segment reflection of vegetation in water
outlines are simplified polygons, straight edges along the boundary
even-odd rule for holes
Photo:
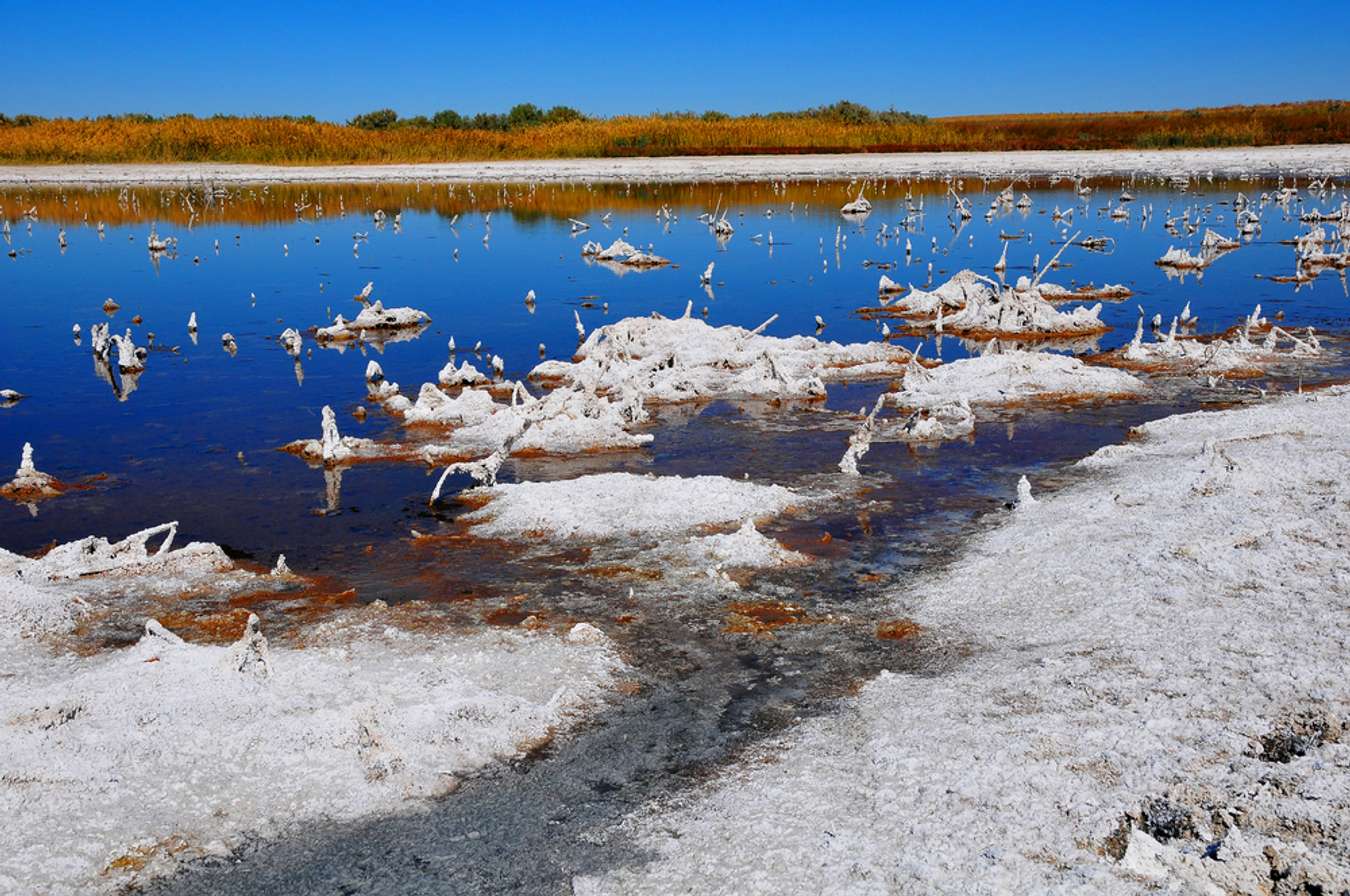
[[[786,205],[797,211],[835,209],[857,195],[859,182],[744,182],[655,184],[422,184],[412,183],[239,186],[226,188],[177,188],[95,189],[37,188],[0,189],[0,218],[14,221],[32,208],[38,220],[70,227],[102,223],[113,226],[141,223],[265,225],[337,217],[345,211],[348,218],[367,218],[379,208],[391,218],[398,212],[431,212],[449,220],[472,212],[509,211],[517,224],[578,218],[598,227],[603,213],[646,212],[667,204],[673,212],[689,218],[717,207],[756,216],[771,206],[780,215]],[[870,197],[902,199],[909,194],[936,218],[946,216],[948,183],[922,178],[868,182],[867,193]],[[1003,189],[1008,180],[983,181],[967,177],[960,186],[971,195]],[[1044,179],[1018,179],[1018,190],[1048,186]],[[1219,193],[1231,188],[1227,183],[1206,184],[1206,192]],[[1102,181],[1105,188],[1118,188],[1120,178]]]

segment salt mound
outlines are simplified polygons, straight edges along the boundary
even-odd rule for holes
[[[685,532],[701,525],[722,525],[755,517],[771,516],[803,502],[803,498],[787,488],[713,476],[646,476],[629,473],[603,473],[563,481],[504,484],[475,488],[465,493],[466,498],[487,500],[486,506],[463,517],[480,536],[518,536],[540,532],[551,538],[605,538],[623,536],[662,536]]]
[[[1177,337],[1178,319],[1174,319],[1168,333],[1149,343],[1143,342],[1143,318],[1139,320],[1133,340],[1125,347],[1102,357],[1101,362],[1122,368],[1174,374],[1241,378],[1261,376],[1271,367],[1287,361],[1320,356],[1322,346],[1311,328],[1300,338],[1276,326],[1271,326],[1261,342],[1252,342],[1250,337],[1254,329],[1268,325],[1259,315],[1260,305],[1230,339],[1218,338],[1205,341]]]
[[[435,635],[389,627],[387,611],[371,607],[352,612],[360,624],[349,637],[316,633],[304,650],[269,644],[254,620],[239,642],[224,647],[189,644],[152,620],[135,646],[84,658],[55,658],[21,672],[20,685],[0,691],[0,750],[8,779],[26,783],[0,788],[0,888],[7,892],[70,894],[129,890],[201,857],[228,855],[251,839],[301,834],[315,824],[406,811],[411,801],[447,796],[465,778],[488,764],[524,756],[602,696],[622,666],[602,633],[574,638],[511,632]]]
[[[927,408],[934,409],[950,403],[956,396],[963,396],[970,404],[1000,405],[1029,401],[1049,402],[1079,399],[1105,399],[1139,395],[1145,390],[1144,383],[1122,370],[1088,365],[1073,357],[1047,353],[1014,350],[989,352],[981,356],[964,359],[930,369],[913,364],[906,374],[901,390],[887,395],[887,401],[898,407]]]
[[[364,308],[352,321],[346,321],[340,313],[331,326],[316,329],[314,336],[318,342],[327,342],[363,339],[366,333],[377,334],[384,332],[422,327],[430,322],[430,317],[423,311],[409,307],[385,308],[381,301],[377,300]]]
[[[715,327],[688,315],[681,318],[628,318],[594,330],[578,349],[573,362],[545,361],[534,368],[529,377],[538,381],[582,384],[608,395],[636,392],[649,402],[674,402],[720,398],[813,399],[825,396],[824,382],[848,379],[880,379],[900,375],[910,356],[906,350],[883,343],[839,344],[805,336],[782,338],[760,335],[771,320],[753,331],[730,325]]]
[[[1101,303],[1089,308],[1079,306],[1069,311],[1060,311],[1042,297],[1037,283],[1022,279],[1015,287],[1003,289],[997,293],[975,291],[961,310],[935,326],[958,335],[1063,335],[1070,336],[1100,333],[1111,329],[1100,320]]]
[[[783,547],[779,542],[764,535],[758,531],[752,518],[747,518],[739,529],[731,533],[710,535],[692,539],[686,547],[687,554],[695,563],[708,564],[719,570],[723,567],[744,568],[766,568],[803,565],[811,561],[807,556]]]

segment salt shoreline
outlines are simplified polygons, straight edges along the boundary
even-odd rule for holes
[[[896,613],[912,616],[932,640],[968,644],[970,659],[951,675],[929,678],[883,673],[831,714],[803,723],[700,790],[646,807],[623,826],[653,861],[573,880],[576,893],[936,893],[1341,892],[1350,882],[1345,834],[1350,800],[1350,744],[1344,734],[1350,699],[1343,670],[1350,573],[1342,548],[1350,506],[1336,491],[1350,457],[1343,448],[1350,391],[1339,388],[1234,410],[1187,413],[1145,424],[1126,444],[1107,446],[1079,463],[1085,478],[1039,501],[1025,494],[1015,509],[971,541],[953,567],[895,592]]]
[[[1226,177],[1350,175],[1350,144],[1319,145],[1163,150],[878,153],[558,159],[435,163],[292,166],[213,163],[21,165],[0,165],[0,186],[88,186],[185,185],[191,183],[235,184],[428,182],[570,182],[792,180],[958,176],[981,177],[1038,176],[1072,174],[1090,177],[1144,175],[1164,177],[1186,175]]]

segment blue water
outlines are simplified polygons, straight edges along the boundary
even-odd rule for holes
[[[16,464],[24,440],[34,443],[38,467],[68,481],[107,473],[93,488],[27,508],[0,501],[0,547],[23,551],[92,533],[118,535],[169,519],[180,520],[185,537],[215,541],[262,563],[284,550],[299,569],[343,567],[358,576],[361,547],[400,543],[410,528],[435,529],[451,512],[425,505],[434,480],[417,464],[376,464],[344,474],[339,513],[325,515],[323,474],[274,449],[294,439],[318,436],[320,407],[332,404],[344,434],[395,439],[399,430],[373,405],[365,423],[350,414],[364,399],[363,370],[373,356],[410,396],[446,362],[449,337],[482,370],[494,352],[505,360],[507,377],[525,377],[545,343],[548,357],[567,358],[575,346],[574,310],[588,330],[628,315],[681,314],[688,300],[714,324],[756,325],[777,312],[770,334],[814,333],[817,313],[828,323],[823,336],[840,341],[877,340],[881,324],[851,313],[874,302],[879,272],[862,261],[899,262],[891,278],[923,286],[932,260],[935,285],[963,266],[989,273],[1002,248],[999,232],[1032,235],[1009,243],[1009,279],[1028,272],[1035,253],[1047,262],[1064,230],[1114,237],[1110,254],[1068,249],[1052,282],[1126,283],[1137,296],[1105,307],[1104,350],[1130,339],[1139,307],[1170,319],[1188,300],[1204,331],[1225,329],[1258,303],[1286,325],[1344,333],[1350,320],[1344,282],[1331,273],[1300,289],[1256,276],[1291,273],[1294,249],[1278,242],[1302,231],[1295,217],[1271,205],[1256,240],[1219,260],[1201,280],[1171,281],[1152,263],[1170,244],[1198,247],[1200,234],[1178,240],[1161,227],[1168,208],[1227,201],[1240,188],[1255,200],[1262,185],[1232,184],[1201,197],[1137,184],[1129,222],[1111,221],[1099,210],[1120,188],[1103,183],[1086,213],[1071,189],[1029,189],[1035,207],[982,219],[993,193],[969,192],[977,216],[954,234],[940,185],[916,186],[927,206],[906,267],[903,238],[878,244],[877,229],[901,221],[904,189],[892,184],[864,222],[846,221],[836,211],[852,190],[842,183],[794,187],[789,199],[767,184],[739,186],[730,200],[736,234],[722,246],[695,215],[712,207],[721,187],[633,188],[617,209],[613,191],[558,187],[557,212],[518,211],[529,188],[391,187],[375,198],[359,187],[324,187],[325,216],[291,218],[292,194],[257,192],[207,209],[189,228],[176,193],[142,190],[139,214],[99,235],[81,210],[101,194],[0,193],[0,213],[11,221],[14,258],[0,258],[6,324],[0,328],[0,385],[29,395],[0,414],[0,465]],[[1019,466],[1072,458],[1119,437],[1126,425],[1168,407],[1032,415],[1022,426],[1037,438],[1012,439],[1004,419],[982,424],[975,442],[915,454],[900,446],[878,446],[863,465],[890,472],[897,515],[876,514],[880,528],[899,535],[913,500],[970,507],[1002,497]],[[504,478],[536,478],[607,469],[749,474],[788,483],[831,470],[846,442],[846,428],[760,427],[737,408],[720,403],[695,415],[661,414],[651,451],[570,462],[535,461],[506,470]],[[383,348],[320,349],[306,333],[302,383],[275,337],[288,325],[304,331],[360,309],[351,298],[369,279],[385,304],[423,308],[434,322],[419,338]],[[125,400],[95,373],[87,336],[109,296],[122,306],[111,318],[114,333],[131,326],[139,346],[156,334],[146,370]],[[619,275],[580,258],[586,238],[608,244],[627,228],[627,240],[672,259],[678,266]],[[831,386],[830,409],[857,409],[883,386]],[[144,239],[158,216],[158,233],[179,238],[177,257],[150,258]],[[1214,204],[1207,225],[1232,235],[1232,209]],[[271,209],[271,223],[243,223],[234,208]],[[1072,226],[1051,224],[1049,209],[1078,207]],[[713,299],[699,287],[698,274],[715,260]],[[940,352],[947,361],[963,355],[961,342],[947,337]],[[220,335],[228,330],[238,341],[237,357],[221,350]],[[197,345],[190,342],[185,323],[194,310],[200,322]],[[593,229],[573,236],[568,215],[585,217]],[[40,198],[41,215],[31,225],[18,215]],[[369,217],[378,205],[391,215],[382,230]],[[848,237],[836,266],[835,228]],[[522,301],[531,288],[539,299],[532,313]],[[85,330],[82,346],[71,341],[74,322]],[[1151,203],[1153,218],[1142,228],[1139,213]],[[67,231],[68,249],[58,247],[59,226]],[[481,359],[464,351],[481,339]],[[353,254],[353,233],[369,233]],[[676,220],[657,216],[668,203]]]

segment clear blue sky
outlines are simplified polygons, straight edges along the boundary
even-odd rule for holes
[[[0,111],[55,116],[137,111],[152,113],[311,114],[334,121],[387,105],[408,116],[450,107],[464,113],[504,110],[516,102],[572,105],[591,115],[714,108],[733,113],[803,108],[844,98],[935,115],[989,112],[1111,110],[1350,97],[1350,70],[1345,65],[1350,3],[1340,0],[1312,7],[1242,0],[1210,4],[1212,15],[1191,3],[1056,3],[877,0],[867,3],[640,2],[496,3],[336,3],[219,1],[208,4],[8,3],[3,12],[7,70]]]

